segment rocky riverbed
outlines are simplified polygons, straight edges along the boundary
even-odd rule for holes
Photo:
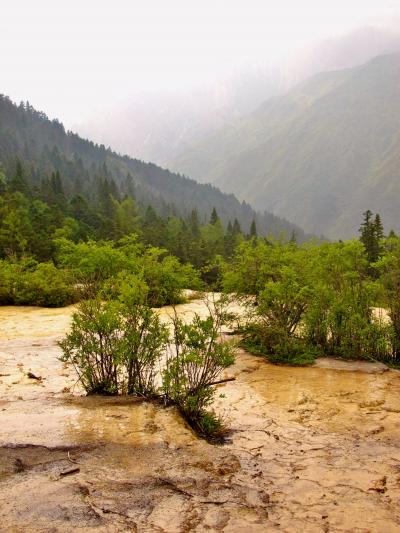
[[[0,312],[0,530],[8,532],[31,532],[85,531],[108,532],[265,531],[306,532],[400,532],[400,374],[379,364],[320,359],[313,368],[274,367],[261,359],[239,350],[236,364],[226,372],[226,376],[235,376],[236,380],[220,386],[218,391],[226,397],[217,399],[215,409],[225,417],[232,430],[230,441],[222,446],[213,446],[197,438],[173,409],[132,399],[84,397],[78,386],[73,369],[60,362],[57,342],[68,329],[73,308],[55,309],[1,307]],[[204,313],[204,305],[199,299],[178,307],[178,312],[189,317],[195,311]],[[168,321],[168,308],[160,311]],[[28,372],[41,379],[28,378]]]

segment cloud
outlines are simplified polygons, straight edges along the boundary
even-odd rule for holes
[[[333,36],[358,26],[392,19],[399,11],[397,2],[382,0],[337,0],[333,2],[322,2],[318,0],[201,0],[116,0],[112,2],[101,0],[39,0],[35,1],[2,0],[2,14],[0,22],[0,44],[2,52],[0,57],[1,91],[16,99],[29,99],[36,106],[43,109],[51,115],[57,115],[70,124],[107,103],[122,99],[137,91],[160,90],[195,86],[222,75],[241,65],[260,62],[279,62],[302,47],[325,37]]]

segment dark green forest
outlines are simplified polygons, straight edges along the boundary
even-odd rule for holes
[[[63,125],[57,120],[49,120],[45,114],[37,111],[27,102],[17,106],[8,97],[0,95],[0,161],[6,176],[11,180],[15,174],[17,158],[21,161],[25,180],[31,191],[39,197],[37,192],[42,191],[41,199],[47,202],[46,192],[53,173],[58,173],[62,186],[62,190],[67,200],[79,205],[82,196],[90,207],[96,209],[99,202],[111,193],[115,201],[121,201],[127,197],[135,198],[143,215],[149,205],[165,220],[174,215],[187,219],[196,208],[201,226],[208,222],[213,208],[217,210],[220,219],[225,227],[236,218],[245,232],[249,232],[251,223],[255,219],[259,232],[264,235],[271,234],[277,237],[284,236],[288,239],[294,230],[300,242],[306,237],[301,229],[292,224],[269,213],[257,213],[245,202],[240,202],[232,195],[225,194],[212,185],[201,185],[193,180],[146,162],[119,155],[108,148],[83,139],[71,132],[66,132]],[[103,205],[103,215],[110,215],[110,207]]]

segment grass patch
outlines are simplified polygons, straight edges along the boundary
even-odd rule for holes
[[[287,335],[277,330],[263,330],[251,327],[244,331],[244,336],[238,345],[250,353],[265,357],[270,363],[294,366],[305,366],[312,365],[317,357],[321,355],[318,349],[308,345],[301,339]]]
[[[222,418],[215,414],[215,412],[203,410],[198,413],[194,416],[193,413],[188,413],[183,409],[179,409],[182,416],[197,435],[213,444],[223,444],[229,432],[228,428],[225,424]]]

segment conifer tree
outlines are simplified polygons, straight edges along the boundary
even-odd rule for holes
[[[381,246],[380,241],[383,237],[384,229],[379,214],[376,214],[374,221],[373,218],[373,213],[368,209],[363,215],[364,219],[359,231],[361,232],[360,240],[364,245],[369,263],[375,263],[379,258],[381,251]]]
[[[238,222],[237,218],[234,219],[233,228],[233,234],[236,236],[241,235],[242,233],[241,227],[239,222]]]
[[[257,232],[255,219],[253,219],[250,227],[250,231],[249,235],[250,239],[258,237],[257,236]]]
[[[126,195],[134,199],[135,199],[135,187],[133,178],[131,174],[129,173],[128,173],[125,180],[125,191]]]
[[[11,192],[20,192],[26,195],[29,191],[29,187],[24,175],[24,171],[21,163],[19,159],[17,159],[15,173],[9,183],[9,188]]]
[[[374,224],[375,234],[377,239],[380,240],[384,237],[384,228],[379,213],[377,213],[375,217]]]
[[[225,247],[224,245],[225,256],[229,258],[233,255],[236,243],[236,239],[231,221],[229,221],[225,235],[224,241]]]
[[[189,228],[191,233],[194,238],[198,238],[200,235],[200,225],[198,213],[197,209],[193,209],[191,212],[189,219]]]
[[[4,194],[6,192],[7,186],[7,182],[5,174],[2,171],[0,167],[0,195]]]
[[[219,220],[219,216],[218,215],[215,207],[213,207],[210,219],[210,224],[212,225],[216,225]]]

